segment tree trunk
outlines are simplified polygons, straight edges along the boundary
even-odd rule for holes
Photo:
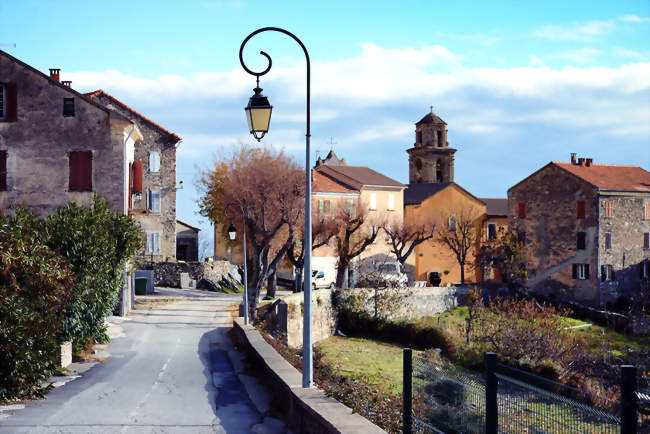
[[[270,298],[275,298],[277,289],[277,275],[276,271],[273,271],[269,276],[267,280],[267,292],[266,296]]]
[[[461,284],[464,284],[465,282],[465,276],[464,263],[462,263],[460,264],[461,274]]]
[[[294,293],[301,292],[303,289],[303,272],[304,268],[302,267],[298,267],[297,266],[296,271],[294,278],[294,287],[293,291]]]
[[[347,266],[340,264],[337,270],[336,284],[337,288],[347,289]]]

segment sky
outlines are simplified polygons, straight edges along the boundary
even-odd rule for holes
[[[258,28],[269,26],[286,28],[300,38],[307,48],[311,61],[311,162],[333,149],[350,164],[367,166],[401,182],[408,183],[408,149],[414,145],[414,124],[431,110],[448,123],[448,141],[456,150],[455,181],[477,197],[506,197],[508,188],[551,161],[568,161],[570,152],[593,158],[596,163],[638,165],[650,171],[650,1],[441,2],[437,1],[329,1],[325,2],[224,0],[210,1],[68,1],[0,0],[0,48],[47,74],[48,68],[61,68],[61,80],[71,80],[73,88],[84,93],[101,88],[183,138],[177,152],[177,181],[184,181],[184,188],[177,191],[177,217],[201,228],[203,247],[210,255],[212,231],[209,222],[198,215],[196,175],[238,145],[256,143],[248,133],[244,110],[256,81],[240,67],[238,54],[243,38]],[[305,57],[293,39],[278,33],[267,32],[253,37],[243,54],[250,69],[263,69],[267,63],[258,51],[263,50],[274,59],[270,72],[261,78],[261,86],[274,107],[270,130],[260,145],[281,148],[304,165],[305,157]]]

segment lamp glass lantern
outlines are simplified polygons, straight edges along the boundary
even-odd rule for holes
[[[236,238],[236,229],[232,223],[228,229],[228,234],[231,241],[234,241]]]
[[[254,89],[254,93],[250,98],[248,104],[245,108],[250,133],[259,141],[261,140],[268,131],[269,127],[272,109],[267,97],[261,94],[262,90],[259,86]]]

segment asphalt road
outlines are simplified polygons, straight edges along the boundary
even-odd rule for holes
[[[44,400],[33,401],[0,421],[0,433],[255,433],[284,432],[283,422],[262,416],[259,402],[269,398],[255,381],[234,372],[232,358],[233,348],[225,333],[231,326],[230,314],[217,310],[239,300],[242,296],[216,295],[202,293],[201,297],[134,311],[115,328],[123,327],[124,336],[114,338],[108,348],[109,358],[86,372],[79,378],[51,391]]]

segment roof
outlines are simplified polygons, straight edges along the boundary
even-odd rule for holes
[[[650,172],[649,172],[638,166],[611,165],[601,164],[592,164],[589,166],[574,164],[567,162],[553,162],[551,163],[567,171],[602,190],[637,191],[650,191]]]
[[[176,142],[180,142],[182,138],[174,133],[173,133],[135,110],[101,89],[93,92],[86,93],[85,96],[91,99],[95,98],[99,96],[104,96],[108,98],[125,109],[129,111],[161,131],[169,135],[174,138]]]
[[[446,125],[446,122],[432,112],[431,112],[426,115],[419,121],[415,124],[417,125],[425,123],[439,124],[443,124]]]
[[[89,98],[87,94],[83,94],[68,86],[63,85],[61,82],[52,78],[48,75],[27,64],[4,51],[0,49],[0,54],[8,58],[13,62],[25,68],[47,80],[51,83],[68,92],[80,98],[86,102],[98,108],[111,115],[123,120],[131,122],[130,120],[122,115],[111,110]]]
[[[343,166],[347,165],[347,164],[344,158],[338,158],[334,151],[335,150],[330,150],[325,159],[321,159],[321,157],[319,156],[316,163],[315,167],[317,167],[324,164],[333,165],[343,165]]]
[[[313,170],[321,171],[331,177],[355,189],[359,189],[368,186],[394,187],[403,188],[407,186],[367,167],[361,166],[332,166],[325,164],[318,167]]]
[[[176,219],[176,223],[180,224],[194,230],[198,231],[202,230],[201,229],[183,221],[179,219]]]
[[[450,182],[447,182],[445,183],[420,183],[408,184],[408,186],[404,193],[404,205],[418,204],[430,197],[436,194],[450,185],[454,183]]]
[[[509,211],[508,208],[508,198],[478,198],[486,204],[486,214],[490,216],[508,216]]]

